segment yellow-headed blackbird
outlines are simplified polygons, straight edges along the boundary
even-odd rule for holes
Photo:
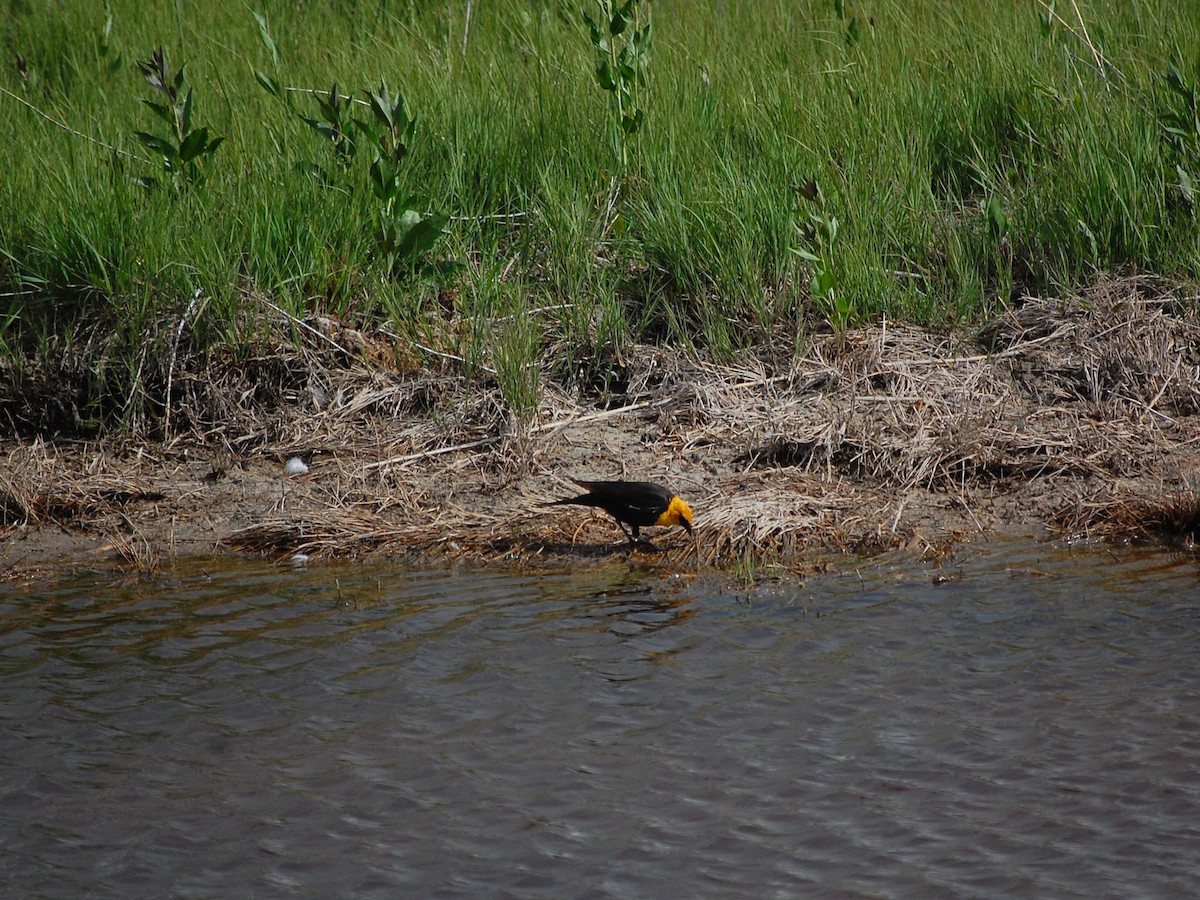
[[[684,500],[665,487],[646,482],[606,481],[583,481],[571,478],[574,482],[588,491],[580,496],[554,501],[553,505],[583,505],[602,509],[612,515],[631,544],[641,543],[640,527],[680,525],[690,534],[692,530],[692,511]],[[625,524],[631,527],[626,531]]]

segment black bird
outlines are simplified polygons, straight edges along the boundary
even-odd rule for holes
[[[555,501],[550,505],[582,505],[603,509],[613,517],[631,544],[648,543],[640,539],[640,527],[681,525],[688,533],[692,533],[692,512],[688,504],[674,492],[660,485],[646,482],[606,481],[583,481],[572,478],[574,482],[588,492],[579,496]],[[627,523],[631,530],[625,529]]]

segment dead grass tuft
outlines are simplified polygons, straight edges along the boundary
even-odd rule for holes
[[[1175,418],[1200,413],[1200,325],[1196,318],[1197,297],[1155,278],[1102,278],[1086,296],[1063,299],[1031,298],[981,331],[980,342],[996,355],[1009,358],[1012,375],[1037,405],[1051,407],[1065,403],[1082,404],[1084,413],[1102,421],[1123,418],[1136,422],[1153,419],[1159,425],[1170,424]]]
[[[64,526],[91,521],[130,504],[163,500],[166,496],[127,471],[113,470],[107,460],[107,454],[97,450],[85,455],[65,454],[45,442],[36,441],[31,444],[18,446],[8,454],[0,471],[0,531],[14,527],[35,527],[51,523]]]
[[[1116,485],[1090,492],[1062,505],[1055,513],[1062,534],[1079,539],[1138,539],[1161,540],[1171,544],[1195,545],[1200,534],[1200,477],[1194,475],[1176,484],[1148,490],[1136,484]]]

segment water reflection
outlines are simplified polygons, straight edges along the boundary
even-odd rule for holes
[[[745,598],[710,582],[654,577],[615,564],[569,576],[347,568],[293,571],[231,561],[183,567],[154,584],[82,580],[33,592],[0,585],[0,780],[4,879],[11,895],[115,894],[554,895],[950,895],[1193,894],[1200,886],[1200,578],[1190,557],[1018,547],[964,554],[940,584],[926,568],[880,560],[854,573],[764,586]]]

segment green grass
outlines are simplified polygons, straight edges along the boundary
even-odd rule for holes
[[[538,367],[581,386],[603,384],[633,341],[663,342],[715,356],[798,347],[812,330],[887,317],[922,322],[976,322],[1025,291],[1069,291],[1104,271],[1137,270],[1190,281],[1200,274],[1200,229],[1186,179],[1200,176],[1200,126],[1163,77],[1173,63],[1190,86],[1200,80],[1200,5],[1163,0],[1087,2],[1057,5],[1058,21],[1034,0],[827,2],[657,0],[642,126],[628,141],[625,164],[612,141],[608,97],[594,81],[595,51],[576,3],[283,2],[258,4],[280,53],[277,68],[246,4],[113,1],[109,34],[101,4],[12,2],[0,22],[7,63],[0,76],[0,125],[6,159],[0,185],[0,351],[9,419],[24,421],[17,389],[40,360],[77,354],[88,361],[74,373],[77,428],[156,422],[164,407],[164,368],[181,317],[198,288],[205,299],[186,338],[193,357],[253,343],[262,313],[250,298],[264,296],[297,317],[329,312],[359,324],[385,323],[403,338],[459,356],[472,376],[496,379],[517,416],[534,408]],[[367,148],[347,168],[295,113],[318,116],[312,96],[290,93],[291,107],[258,86],[255,68],[289,87],[361,93],[386,79],[419,118],[415,142],[400,165],[401,192],[420,208],[452,216],[446,235],[414,266],[388,267],[375,248],[382,207],[372,192]],[[193,122],[226,139],[199,167],[202,178],[146,194],[136,179],[162,175],[161,163],[126,158],[79,135],[150,160],[134,131],[154,131],[149,88],[134,64],[160,45],[194,91]],[[813,271],[798,227],[817,211],[841,225],[827,253],[828,280],[841,312],[811,293]],[[1171,140],[1163,125],[1172,114],[1193,130]],[[820,202],[804,195],[810,178],[820,187]],[[314,163],[326,171],[326,184],[304,171]],[[76,132],[52,125],[14,95]]]

